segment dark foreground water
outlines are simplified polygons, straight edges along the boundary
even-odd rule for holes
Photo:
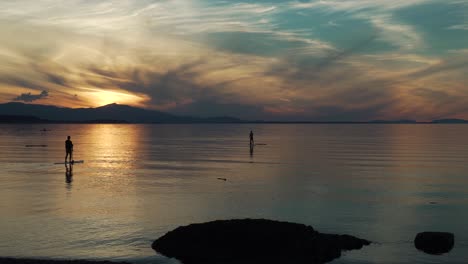
[[[333,263],[468,263],[468,125],[0,125],[0,256],[125,260],[137,263],[178,263],[155,253],[150,247],[152,241],[177,226],[219,219],[242,218],[265,218],[309,224],[322,232],[345,233],[379,242],[360,251],[352,251]],[[451,253],[441,256],[429,256],[415,250],[412,242],[416,233],[427,230],[453,232],[456,236],[456,246]],[[64,160],[64,140],[70,134],[75,145],[74,159],[86,162],[74,165],[70,174],[64,165],[54,165]],[[257,145],[253,154],[249,154],[248,135],[250,128],[254,130]],[[25,145],[47,145],[32,148]]]

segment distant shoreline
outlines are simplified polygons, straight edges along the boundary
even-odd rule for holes
[[[385,122],[353,122],[349,121],[337,122],[330,122],[308,121],[254,121],[232,122],[142,122],[112,121],[91,120],[89,121],[54,121],[50,120],[30,121],[8,121],[0,120],[0,124],[46,124],[44,125],[51,124],[149,124],[172,125],[181,125],[188,124],[192,125],[201,124],[277,124],[281,125],[296,124],[302,124],[321,125],[325,124],[334,125],[345,125],[347,124],[354,125],[422,125],[433,124],[438,125],[463,124],[468,124],[468,121],[464,122],[436,122],[432,121],[428,122],[391,122],[393,121]]]
[[[223,115],[207,117],[178,115],[176,114],[118,104],[111,104],[95,108],[64,108],[48,105],[25,104],[16,102],[9,102],[11,103],[0,104],[0,123],[15,124],[21,123],[30,124],[468,124],[468,120],[457,118],[447,117],[443,117],[422,122],[411,118],[387,119],[381,119],[375,118],[364,121],[334,120],[316,120],[312,117],[306,117],[299,119],[289,120],[285,119],[281,120],[247,119]]]
[[[379,125],[384,124],[468,124],[468,120],[460,119],[441,119],[423,122],[412,120],[383,120],[361,121],[276,121],[256,120],[248,121],[250,120],[230,119],[210,119],[188,120],[179,120],[151,121],[144,122],[113,119],[99,119],[77,120],[57,120],[45,119],[34,116],[12,115],[0,115],[0,124],[358,124],[375,124]]]

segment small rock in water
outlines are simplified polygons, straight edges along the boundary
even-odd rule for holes
[[[428,254],[440,255],[441,254],[447,253],[451,251],[454,245],[454,234],[445,232],[421,232],[423,233],[418,233],[414,240],[414,244],[417,249],[422,251]]]

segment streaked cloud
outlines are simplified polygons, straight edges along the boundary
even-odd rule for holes
[[[463,34],[466,21],[462,15],[468,13],[468,6],[463,1],[449,0],[443,3],[433,0],[372,0],[262,1],[141,0],[129,1],[106,0],[98,1],[73,0],[62,2],[51,0],[0,1],[0,99],[4,102],[17,98],[31,99],[35,102],[77,107],[96,106],[107,103],[118,102],[177,113],[208,116],[222,114],[252,119],[327,120],[357,120],[405,118],[429,119],[443,115],[468,118],[466,76],[468,65],[462,54],[468,49],[468,44],[463,45]],[[432,18],[440,27],[435,30],[418,21],[421,12],[442,6],[460,13],[442,15]],[[40,97],[44,90],[48,95]]]
[[[455,30],[468,30],[468,24],[458,24],[460,25],[455,25],[448,27],[448,29]]]
[[[433,2],[435,0],[392,0],[394,1],[386,0],[320,0],[316,1],[300,1],[291,2],[291,6],[295,8],[325,8],[331,11],[358,12],[362,11],[377,10],[381,11],[384,10],[394,10],[404,8],[410,6]]]

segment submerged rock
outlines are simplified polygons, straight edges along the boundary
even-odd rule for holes
[[[454,245],[454,234],[445,232],[421,232],[423,233],[418,233],[414,240],[414,244],[417,249],[429,254],[437,254],[435,255],[447,253],[451,251]]]
[[[340,257],[343,250],[359,249],[372,242],[347,235],[322,234],[316,231],[310,226],[300,224],[260,219],[245,219],[241,220],[222,220],[179,227],[153,242],[152,249],[168,257],[175,258],[186,264],[205,263],[310,263],[324,263]]]

